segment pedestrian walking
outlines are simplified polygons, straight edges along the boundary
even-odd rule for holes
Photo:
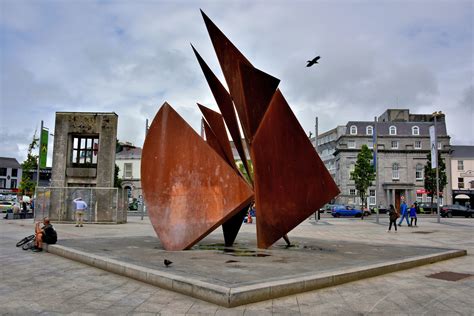
[[[408,221],[408,216],[409,214],[407,205],[405,201],[403,199],[402,205],[401,203],[400,210],[401,218],[398,224],[398,226],[401,226],[401,224],[403,221],[403,219],[406,219],[407,225],[410,226],[409,219]]]
[[[73,201],[75,204],[75,209],[76,223],[75,227],[83,227],[83,219],[85,211],[86,210],[88,206],[86,202],[81,199],[83,198],[79,197],[73,200]]]
[[[398,212],[396,210],[392,204],[390,204],[389,211],[389,218],[390,222],[389,227],[387,231],[388,232],[392,231],[391,230],[392,224],[394,225],[395,232],[397,232],[397,225],[396,221],[399,216]]]
[[[414,222],[414,226],[417,227],[417,213],[416,206],[414,205],[412,205],[410,209],[410,216],[411,222],[410,224],[412,227]]]

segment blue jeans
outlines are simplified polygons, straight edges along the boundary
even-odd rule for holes
[[[399,226],[403,221],[403,219],[406,219],[407,225],[410,225],[408,219],[408,213],[402,215],[400,220],[398,224]]]

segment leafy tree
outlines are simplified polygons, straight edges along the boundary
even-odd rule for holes
[[[240,171],[244,177],[247,182],[250,183],[251,183],[250,179],[246,170],[243,164],[244,163],[238,163],[238,167]],[[249,167],[252,179],[253,179],[254,175],[253,174],[253,165],[251,160],[247,160],[248,167]]]
[[[37,148],[39,139],[36,135],[36,130],[35,132],[32,141],[28,147],[28,152],[26,160],[21,163],[22,173],[22,178],[19,187],[23,195],[26,194],[32,194],[35,190],[36,184],[33,180],[33,173],[37,170],[38,162],[38,155],[34,155],[33,152],[34,149]]]
[[[361,202],[361,206],[367,206],[367,189],[372,185],[372,181],[375,180],[375,172],[374,168],[371,163],[373,157],[371,152],[367,145],[362,145],[361,150],[358,155],[354,170],[351,174],[352,179],[355,181],[355,186],[358,191]]]
[[[118,177],[120,169],[118,165],[116,164],[115,163],[114,178],[114,187],[119,188],[123,187],[122,186],[122,179]]]
[[[427,156],[427,162],[424,168],[424,187],[427,192],[428,196],[430,196],[433,203],[433,198],[436,193],[436,168],[431,169],[431,152]],[[446,166],[444,161],[441,156],[440,152],[438,150],[438,165],[439,169],[438,173],[439,181],[439,191],[442,192],[447,184]]]

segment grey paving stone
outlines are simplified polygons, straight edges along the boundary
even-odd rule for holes
[[[426,275],[444,271],[472,273],[474,246],[473,234],[474,219],[442,219],[454,225],[437,224],[435,218],[422,218],[423,228],[434,232],[426,235],[415,234],[406,227],[402,227],[397,234],[388,234],[385,227],[366,220],[357,222],[343,219],[324,219],[329,225],[314,225],[307,221],[290,232],[290,239],[311,238],[335,244],[365,240],[367,244],[404,246],[409,245],[424,247],[464,248],[468,250],[468,256],[459,258],[324,289],[302,293],[264,302],[227,309],[207,303],[215,308],[215,313],[226,315],[225,312],[248,315],[275,315],[288,302],[297,301],[300,315],[473,315],[474,305],[471,298],[474,287],[474,278],[470,278],[455,282],[427,278]],[[18,220],[11,224],[6,221],[0,221],[0,258],[1,264],[0,295],[1,315],[73,314],[122,315],[143,312],[147,314],[174,315],[187,314],[195,303],[201,301],[116,275],[47,253],[37,254],[23,251],[14,246],[15,242],[30,233],[33,228],[32,221]],[[108,238],[125,234],[132,236],[155,236],[150,224],[132,221],[119,227],[91,227],[82,232],[89,237]],[[86,309],[83,304],[74,304],[74,298],[83,295],[88,298],[87,291],[98,294],[101,301],[118,305],[120,300],[131,295],[133,304],[112,309]],[[79,233],[69,234],[67,225],[55,225],[61,238],[65,237],[84,238]],[[243,225],[242,233],[255,234],[255,225]],[[371,297],[363,301],[354,292],[367,294]],[[43,294],[53,295],[55,302],[44,300]],[[18,297],[26,294],[32,300],[27,303]],[[48,285],[54,285],[58,293],[48,290]],[[453,293],[448,299],[441,299],[444,293]],[[221,231],[211,234],[221,239]],[[150,303],[149,310],[139,310]],[[411,296],[406,296],[405,291],[412,292]],[[134,298],[133,292],[141,293]],[[153,304],[161,309],[154,310]],[[391,298],[391,292],[396,294]]]

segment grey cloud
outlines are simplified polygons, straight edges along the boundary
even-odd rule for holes
[[[142,145],[145,118],[152,119],[164,101],[168,101],[195,129],[199,130],[200,113],[194,103],[199,102],[215,109],[214,100],[189,45],[191,41],[219,78],[223,77],[199,11],[201,7],[221,29],[258,68],[281,79],[281,89],[305,130],[314,130],[314,116],[320,117],[320,130],[328,129],[352,119],[371,120],[389,107],[408,107],[412,112],[429,111],[441,103],[448,116],[449,129],[462,142],[468,138],[450,126],[466,117],[454,108],[468,108],[470,101],[458,102],[466,82],[472,79],[472,16],[472,4],[461,2],[447,4],[439,2],[432,4],[427,12],[425,3],[387,2],[375,5],[371,2],[343,2],[275,1],[271,3],[258,1],[221,2],[113,1],[40,2],[8,1],[6,18],[0,21],[1,30],[7,40],[0,48],[4,54],[1,60],[2,74],[2,126],[4,108],[16,104],[16,111],[8,114],[21,123],[28,132],[16,140],[21,152],[41,118],[53,129],[55,110],[113,111],[119,114],[119,139]],[[322,56],[320,65],[307,69],[304,62],[317,54]],[[7,133],[2,128],[1,139]]]

